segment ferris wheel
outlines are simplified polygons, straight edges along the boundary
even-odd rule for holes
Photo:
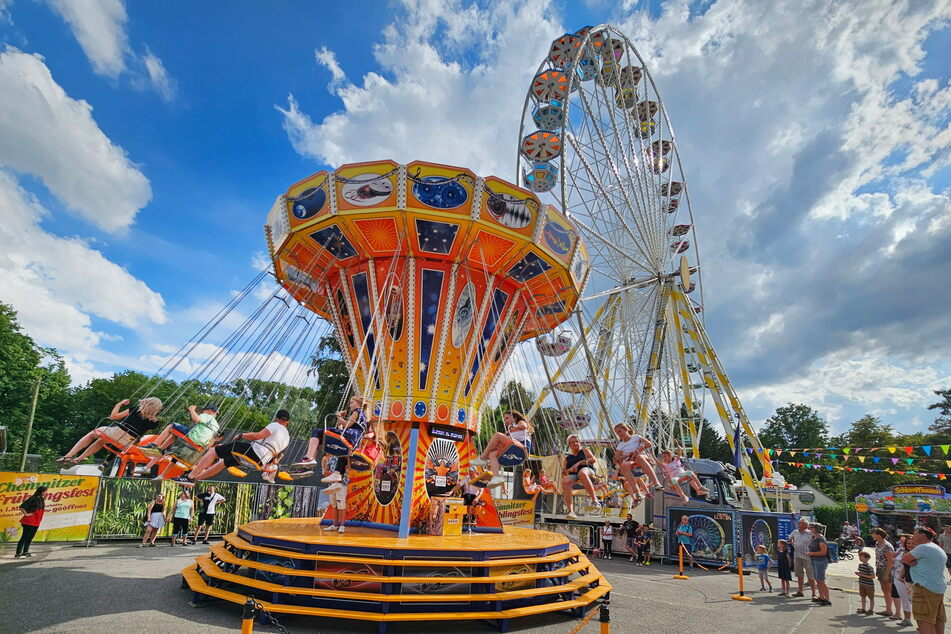
[[[583,235],[587,252],[579,250],[573,266],[588,277],[574,332],[536,342],[549,382],[536,403],[535,410],[547,399],[556,403],[559,423],[593,443],[613,441],[612,424],[626,420],[661,446],[683,445],[697,454],[705,405],[711,402],[732,447],[735,428],[740,424],[760,459],[766,458],[703,328],[703,294],[697,238],[686,179],[667,109],[643,60],[626,36],[610,25],[583,28],[555,39],[532,79],[524,102],[517,152],[517,168],[523,185],[564,210]],[[744,482],[756,489],[752,468],[745,454]]]

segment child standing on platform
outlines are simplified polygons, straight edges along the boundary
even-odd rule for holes
[[[321,482],[330,484],[325,490],[328,495],[330,507],[333,511],[333,524],[328,531],[344,533],[347,510],[347,469],[348,461],[346,457],[341,456],[335,458],[327,457],[328,468],[325,469]],[[333,467],[329,466],[332,461]]]
[[[858,555],[860,562],[855,573],[859,578],[859,592],[861,599],[861,606],[856,613],[870,615],[874,614],[875,581],[876,577],[875,572],[869,562],[871,558],[870,554],[864,551],[860,551]],[[866,599],[868,599],[868,605],[866,608]]]
[[[761,585],[761,591],[766,591],[766,587],[768,584],[768,591],[772,592],[773,588],[768,575],[768,570],[772,561],[766,551],[766,546],[762,544],[756,547],[756,554],[757,566],[759,574],[759,578]]]
[[[781,582],[781,591],[778,596],[789,596],[791,587],[793,563],[792,555],[786,540],[781,539],[777,541],[777,569],[778,577]]]

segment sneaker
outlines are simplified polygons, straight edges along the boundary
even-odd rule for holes
[[[889,611],[885,610],[877,612],[874,613],[877,615],[882,616],[891,617],[892,615]]]
[[[818,602],[818,605],[823,607],[832,605],[832,602],[824,599],[820,599]]]
[[[493,488],[499,486],[504,482],[503,478],[496,476],[489,480],[487,484],[488,488]]]
[[[643,563],[644,566],[650,566],[652,562],[648,561]]]
[[[907,619],[903,619],[899,624],[899,625],[904,626],[911,626],[913,625],[911,620]]]
[[[475,466],[477,467],[482,466],[486,466],[488,465],[488,461],[484,459],[478,458],[469,461],[470,466]]]
[[[170,545],[170,547],[174,547],[177,545],[173,542],[171,542]]]
[[[262,481],[264,481],[272,484],[275,482],[275,478],[276,472],[272,471],[262,473],[261,477]]]
[[[171,481],[181,485],[185,487],[190,488],[195,486],[195,482],[188,478],[187,475],[183,475],[172,479]]]
[[[29,558],[33,557],[33,554],[29,552],[25,552],[27,553],[23,553],[22,556],[25,557]]]
[[[789,596],[788,593],[784,592],[780,592],[776,595],[779,597],[780,596],[784,597]]]
[[[305,458],[297,462],[293,463],[292,466],[296,467],[300,466],[305,467],[313,466],[318,464],[314,458],[305,457]]]
[[[793,597],[804,597],[804,594],[801,592],[797,592],[791,595]]]
[[[635,559],[632,555],[632,557],[630,557],[630,561],[633,562],[635,561]]]
[[[146,544],[145,543],[141,543],[139,544],[138,544],[137,548],[142,548],[146,546]]]
[[[345,527],[344,525],[340,525],[337,530],[338,533],[343,534],[345,531]]]
[[[22,557],[24,555],[20,554],[15,554],[15,555],[14,559],[18,559]]]
[[[569,511],[566,515],[567,518],[570,519],[577,519],[578,516],[573,512],[575,511]]]
[[[817,597],[813,597],[811,600],[811,602],[815,603],[819,603],[822,601],[821,599]]]
[[[204,540],[200,543],[205,544],[210,544],[210,541],[208,540]]]
[[[69,465],[74,464],[75,460],[74,458],[65,456],[56,459],[55,462],[65,465]]]

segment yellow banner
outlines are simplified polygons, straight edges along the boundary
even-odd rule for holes
[[[503,525],[521,525],[530,527],[534,525],[534,500],[523,500],[501,499],[496,498],[494,501],[500,518]]]
[[[18,506],[40,486],[49,487],[45,494],[45,513],[34,541],[77,541],[86,539],[93,516],[96,493],[100,478],[88,476],[70,476],[2,471],[0,475],[0,542],[18,541],[20,532],[20,519],[23,515]]]

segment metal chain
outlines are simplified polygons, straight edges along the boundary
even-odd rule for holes
[[[261,613],[270,620],[270,624],[276,627],[278,631],[284,634],[289,634],[287,629],[282,625],[279,622],[272,614],[265,609],[261,603],[254,601],[254,608],[257,613]]]

